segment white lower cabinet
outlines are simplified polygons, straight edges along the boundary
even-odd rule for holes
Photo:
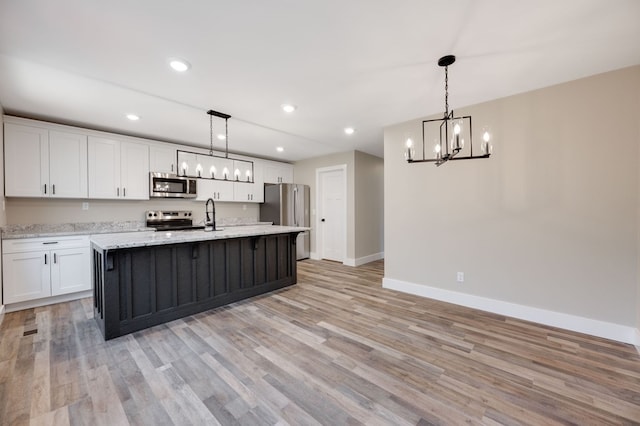
[[[3,254],[3,300],[5,304],[21,302],[51,296],[50,273],[50,266],[47,262],[46,256],[50,256],[49,251],[35,251],[37,252],[19,253],[7,253]]]
[[[3,300],[5,304],[15,303],[89,290],[91,289],[90,255],[89,236],[74,236],[70,237],[3,240]]]

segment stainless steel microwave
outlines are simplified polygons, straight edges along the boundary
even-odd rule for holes
[[[149,197],[166,198],[197,198],[197,179],[175,175],[175,174],[151,172],[150,175]]]

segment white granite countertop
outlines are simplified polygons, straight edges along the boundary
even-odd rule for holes
[[[1,239],[17,239],[30,238],[53,237],[76,235],[87,235],[111,233],[121,233],[147,231],[154,231],[154,228],[147,227],[145,221],[114,221],[110,222],[97,222],[75,223],[51,224],[26,224],[6,225],[1,228]],[[258,225],[271,225],[273,222],[257,222],[252,218],[220,218],[217,223],[221,227],[253,226]]]
[[[297,227],[270,225],[260,225],[248,226],[235,226],[216,231],[209,232],[201,230],[195,230],[164,232],[132,232],[126,233],[91,235],[91,241],[93,246],[103,250],[109,250],[160,245],[192,242],[212,240],[276,234],[310,230],[308,227]]]
[[[146,221],[116,221],[112,222],[98,222],[76,223],[52,224],[7,225],[2,227],[2,239],[16,239],[29,238],[52,237],[75,235],[85,235],[105,233],[147,231],[153,230],[153,228],[146,228]]]

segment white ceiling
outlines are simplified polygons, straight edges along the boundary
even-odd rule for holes
[[[355,149],[382,156],[384,126],[443,111],[444,73],[436,64],[440,56],[453,53],[459,60],[449,69],[451,107],[468,105],[640,63],[640,0],[445,0],[232,0],[109,0],[0,0],[0,103],[8,113],[194,145],[209,146],[209,108],[229,114],[229,150],[290,161]],[[186,58],[193,67],[182,75],[166,66],[170,57]],[[293,114],[285,114],[280,107],[285,102],[299,106]],[[128,113],[138,114],[142,120],[132,123],[124,117]],[[347,125],[357,129],[350,137],[342,131]],[[275,146],[284,146],[285,152],[278,153]],[[213,143],[219,148],[224,144],[216,139]]]

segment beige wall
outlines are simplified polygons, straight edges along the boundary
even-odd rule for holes
[[[0,211],[0,226],[6,225],[6,211],[5,207],[4,186],[4,143],[3,136],[4,138],[4,133],[3,129],[0,129],[0,202],[1,206]],[[2,309],[3,304],[2,299],[3,295],[2,278],[2,263],[0,260],[0,310]],[[1,103],[0,106],[0,118],[4,113]],[[1,246],[0,247],[0,259],[2,259],[2,255]],[[0,324],[2,321],[2,313],[0,313]]]
[[[638,197],[638,211],[637,215],[638,221],[638,267],[637,274],[636,307],[636,346],[640,353],[640,182],[637,189],[639,190]],[[637,130],[640,135],[640,107],[638,111],[638,116],[636,120],[638,130]],[[640,105],[640,85],[636,89],[637,97],[637,101]],[[638,163],[640,164],[640,148],[639,153]],[[640,167],[638,168],[639,172],[638,179],[640,179]]]
[[[356,259],[377,254],[383,252],[384,242],[384,163],[383,159],[359,151],[355,151],[354,165],[355,175],[355,254]]]
[[[340,165],[346,165],[347,179],[347,222],[346,226],[347,238],[347,251],[346,256],[353,259],[355,255],[355,227],[354,170],[354,151],[339,153],[305,160],[294,163],[294,182],[300,184],[305,184],[310,186],[310,205],[311,213],[310,218],[312,229],[310,233],[310,249],[313,254],[317,253],[315,228],[316,224],[316,169],[321,168]]]
[[[204,220],[205,203],[200,201],[180,200],[121,201],[111,200],[62,200],[23,198],[13,198],[6,198],[7,214],[7,224],[16,224],[47,223],[53,224],[62,223],[80,223],[87,222],[145,220],[145,210],[169,209],[192,210],[194,214],[194,224]],[[257,204],[226,203],[218,202],[216,206],[216,218],[235,217],[249,217],[257,219],[259,215],[259,208]],[[82,205],[84,201],[89,202],[89,210],[82,210]]]
[[[495,136],[494,154],[490,159],[452,162],[439,167],[429,164],[407,164],[402,157],[403,135],[406,131],[420,132],[420,120],[388,127],[385,131],[385,278],[418,284],[629,326],[637,325],[638,296],[639,165],[640,67],[636,66],[458,110],[459,114],[472,114],[475,125],[491,124]],[[456,271],[465,272],[465,283],[456,283]]]

